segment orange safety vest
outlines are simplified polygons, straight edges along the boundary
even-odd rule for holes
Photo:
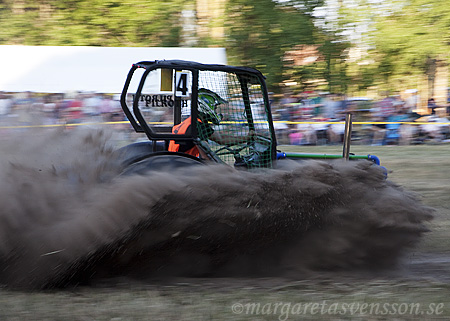
[[[172,133],[175,134],[185,134],[188,129],[191,125],[191,117],[190,117],[185,120],[179,124],[174,126],[172,129]],[[196,146],[184,151],[182,149],[181,152],[192,155],[196,157],[200,156],[199,148]],[[168,151],[175,152],[180,152],[180,144],[178,144],[173,140],[171,140],[169,144]]]

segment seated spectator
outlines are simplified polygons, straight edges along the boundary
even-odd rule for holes
[[[437,104],[435,102],[434,98],[430,98],[427,105],[428,111],[431,115],[435,115],[436,113],[436,108],[438,108]]]
[[[290,145],[301,145],[302,143],[302,133],[295,128],[292,128],[290,133],[289,134],[289,141]]]
[[[421,131],[425,134],[427,139],[433,142],[441,142],[445,137],[445,133],[449,131],[450,122],[447,118],[443,117],[442,118],[432,115],[434,116],[427,116],[426,120],[427,124],[420,125]]]
[[[402,109],[399,108],[394,114],[390,115],[387,119],[384,144],[399,144],[401,140],[401,136],[402,134],[401,127],[404,125],[400,123],[408,120],[408,116],[404,113]],[[405,131],[404,134],[406,134]]]
[[[328,142],[333,145],[342,143],[345,131],[345,123],[337,123],[335,124],[331,124],[329,125],[327,130]],[[341,117],[340,119],[333,119],[333,121],[343,121],[346,119]]]
[[[373,133],[372,141],[372,145],[376,146],[377,145],[383,145],[386,135],[386,122],[388,118],[395,112],[393,101],[390,97],[387,97],[375,103],[375,106],[371,110],[372,115],[371,118],[374,123],[371,129]]]

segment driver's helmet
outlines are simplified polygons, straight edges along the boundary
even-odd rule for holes
[[[228,102],[219,96],[219,95],[212,91],[201,87],[198,91],[198,114],[202,121],[212,122],[213,124],[218,125],[222,119],[222,115],[216,112],[216,107],[221,104]]]

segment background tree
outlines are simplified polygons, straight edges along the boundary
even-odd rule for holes
[[[390,75],[386,80],[388,84],[395,86],[397,79],[414,79],[413,75],[425,75],[430,82],[431,96],[434,83],[437,62],[443,60],[448,62],[448,53],[450,42],[448,31],[450,27],[450,3],[434,0],[411,0],[406,2],[395,11],[377,19],[377,28],[374,34],[375,45],[378,59],[375,61],[382,66],[388,59],[390,63]]]
[[[226,47],[229,63],[256,67],[266,75],[270,90],[279,91],[288,82],[300,84],[296,90],[321,89],[359,94],[365,91],[399,90],[408,87],[417,88],[418,79],[425,78],[432,97],[440,66],[449,64],[450,28],[450,3],[439,0],[264,0],[215,0],[211,5],[218,3],[220,10],[210,14],[207,0],[154,0],[150,2],[142,0],[130,0],[126,2],[115,0],[2,0],[0,4],[0,44],[118,46],[176,46],[185,45]],[[287,57],[287,53],[303,48],[315,48],[319,58],[307,64],[293,64]],[[187,6],[192,14],[188,24],[195,26],[189,32],[190,41],[184,41],[187,31],[185,13]],[[213,36],[219,30],[221,37]],[[200,13],[199,6],[206,9]]]
[[[141,0],[128,1],[106,0],[4,0],[0,8],[0,42],[4,44],[45,45],[77,45],[100,46],[177,46],[180,41],[181,27],[181,11],[183,7],[183,0],[154,0],[150,2]]]
[[[289,1],[280,3],[269,0],[254,1],[242,0],[229,0],[227,4],[226,41],[227,54],[231,63],[247,65],[260,69],[267,77],[267,83],[274,91],[281,85],[284,79],[284,65],[283,58],[286,51],[291,50],[296,44],[313,44],[315,27],[312,16],[305,11],[292,5]]]

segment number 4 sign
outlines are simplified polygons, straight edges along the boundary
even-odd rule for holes
[[[177,96],[186,97],[190,95],[189,88],[188,84],[189,80],[190,73],[186,72],[176,72],[175,83],[175,96]]]

